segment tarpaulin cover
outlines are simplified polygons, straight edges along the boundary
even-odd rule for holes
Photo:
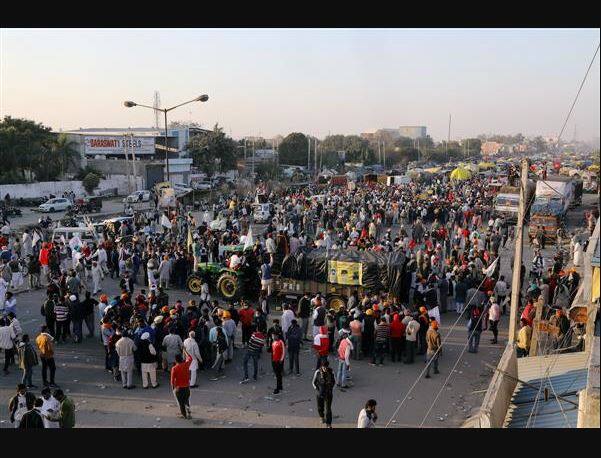
[[[400,249],[391,253],[385,252],[363,251],[351,248],[343,250],[331,250],[327,257],[325,248],[310,249],[306,247],[301,247],[297,251],[286,256],[282,263],[281,276],[298,280],[311,280],[325,283],[327,279],[327,272],[326,261],[339,261],[361,263],[362,274],[361,279],[363,287],[369,292],[385,291],[399,296],[403,287],[405,256]]]
[[[556,216],[564,214],[564,204],[562,200],[551,199],[539,198],[532,204],[531,211],[532,215],[538,214],[539,215]]]

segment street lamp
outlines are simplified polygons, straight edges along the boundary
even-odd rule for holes
[[[167,179],[166,181],[170,181],[169,161],[168,156],[168,145],[167,140],[168,134],[167,130],[168,126],[167,119],[167,113],[174,109],[193,102],[207,102],[209,99],[209,95],[203,94],[193,99],[188,101],[169,108],[159,108],[136,103],[132,101],[124,101],[123,104],[125,107],[130,108],[138,106],[148,108],[153,110],[162,112],[164,115],[165,129],[164,136],[165,152],[165,156]]]

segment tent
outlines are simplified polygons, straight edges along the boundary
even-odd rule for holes
[[[495,163],[491,162],[481,162],[478,164],[479,170],[488,170],[493,169],[496,167]]]
[[[468,169],[464,168],[458,167],[451,172],[450,178],[453,180],[462,181],[471,178],[472,173]]]
[[[476,164],[470,163],[466,165],[465,164],[464,169],[465,169],[469,171],[469,172],[476,173],[479,171],[479,167]]]
[[[424,171],[431,174],[435,174],[440,172],[441,171],[441,167],[434,167],[426,169]]]

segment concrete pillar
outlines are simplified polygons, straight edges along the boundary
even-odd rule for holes
[[[579,403],[577,427],[580,428],[600,428],[600,395],[598,389],[589,389],[591,388],[580,391],[579,396]]]

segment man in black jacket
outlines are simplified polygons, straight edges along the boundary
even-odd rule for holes
[[[327,360],[323,360],[319,369],[315,373],[313,377],[312,384],[317,393],[316,394],[318,412],[322,420],[322,423],[325,423],[328,428],[331,428],[332,422],[332,412],[331,408],[333,397],[333,389],[335,385],[335,378],[332,370],[329,366],[329,362]]]
[[[301,329],[296,319],[291,320],[291,324],[286,333],[286,340],[288,352],[289,364],[289,375],[291,375],[296,367],[296,375],[300,377],[299,360],[299,354],[302,343],[303,337]]]
[[[43,405],[43,401],[41,398],[33,399],[27,399],[27,411],[22,417],[19,425],[19,429],[41,429],[45,428],[43,420],[40,411]]]
[[[304,296],[300,299],[299,304],[299,318],[302,320],[301,323],[302,336],[304,340],[310,341],[312,340],[307,338],[307,333],[309,326],[309,322],[311,315],[311,302],[310,297],[308,292],[305,292]]]
[[[53,337],[55,337],[55,322],[56,324],[54,308],[58,297],[56,294],[52,294],[44,303],[41,308],[41,313],[45,318],[46,325],[48,329],[48,333]]]
[[[17,392],[15,396],[10,399],[8,409],[11,423],[15,423],[15,427],[18,428],[25,411],[29,410],[29,405],[33,406],[35,399],[35,395],[27,390],[26,384],[21,383],[17,385]]]

